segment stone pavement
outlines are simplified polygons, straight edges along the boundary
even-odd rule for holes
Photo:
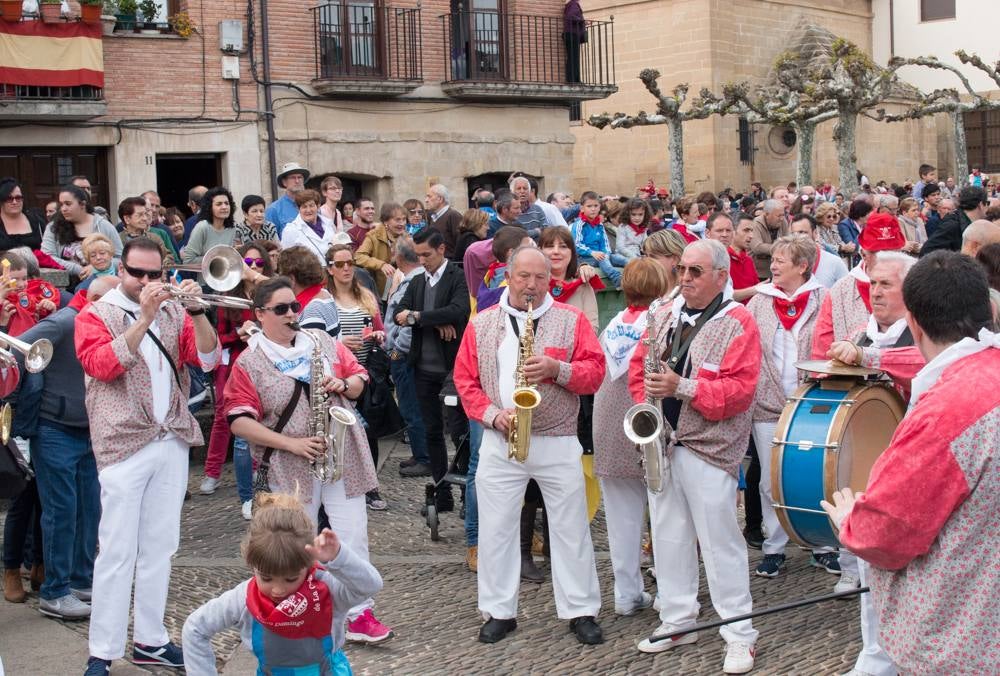
[[[521,585],[517,631],[500,643],[488,647],[475,641],[481,620],[476,609],[476,578],[464,566],[464,528],[456,513],[442,515],[441,540],[433,543],[419,511],[426,479],[402,479],[397,472],[397,461],[408,456],[407,446],[386,440],[382,450],[392,452],[380,474],[381,494],[390,504],[389,512],[369,512],[369,533],[372,559],[386,582],[376,601],[376,615],[395,630],[397,637],[380,647],[349,646],[345,649],[356,674],[720,674],[725,645],[716,630],[702,632],[698,643],[654,656],[640,654],[634,644],[659,625],[652,609],[627,618],[614,616],[611,569],[603,520],[600,512],[592,525],[604,606],[600,619],[607,640],[602,646],[580,646],[568,631],[568,624],[556,618],[551,583]],[[174,563],[166,622],[173,640],[179,640],[184,619],[198,605],[239,583],[248,574],[239,556],[239,542],[245,527],[236,496],[231,464],[226,465],[221,487],[213,496],[197,496],[202,466],[193,463],[189,485],[194,495],[184,506],[180,549]],[[860,647],[858,601],[831,601],[757,619],[755,626],[761,631],[755,674],[839,674],[849,670]],[[0,653],[9,676],[83,673],[88,622],[62,623],[37,614],[37,598],[33,594],[24,606],[0,602]],[[787,569],[777,580],[750,577],[755,607],[764,607],[831,592],[837,578],[809,565],[808,552],[790,548]],[[251,653],[238,648],[236,632],[226,632],[214,641],[220,667],[225,674],[253,674],[256,667]],[[177,673],[168,669],[145,670],[123,661],[114,665],[113,674]],[[702,621],[716,619],[703,577],[699,595]],[[760,559],[760,553],[751,549],[751,567]],[[655,582],[647,577],[647,590],[655,593]],[[541,568],[549,575],[549,565],[538,560]]]

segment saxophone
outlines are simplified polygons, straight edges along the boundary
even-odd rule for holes
[[[529,296],[524,327],[520,337],[519,348],[515,377],[515,388],[512,396],[516,413],[511,417],[508,438],[508,458],[513,458],[523,464],[528,457],[533,411],[541,401],[541,396],[536,387],[527,383],[524,374],[524,364],[534,353],[534,335],[532,313],[533,297]]]
[[[342,477],[345,457],[346,435],[349,427],[357,424],[357,417],[347,408],[329,404],[328,400],[329,396],[321,385],[325,376],[322,345],[318,337],[308,330],[302,332],[313,341],[313,349],[310,362],[310,413],[306,435],[323,437],[328,445],[322,462],[313,459],[310,463],[311,474],[323,484],[334,483]]]
[[[666,424],[662,415],[661,400],[647,396],[645,402],[633,406],[627,411],[623,422],[625,435],[632,442],[636,444],[641,454],[641,463],[644,469],[646,483],[649,491],[656,494],[663,490],[663,441]],[[661,373],[663,368],[659,358],[659,349],[658,345],[660,328],[656,322],[655,312],[662,303],[669,302],[678,294],[679,284],[665,300],[657,299],[650,304],[647,313],[647,337],[642,341],[647,349],[644,365],[644,374]]]

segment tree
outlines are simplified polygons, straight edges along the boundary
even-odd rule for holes
[[[638,76],[648,91],[657,101],[656,112],[651,115],[642,110],[633,116],[618,112],[611,115],[607,112],[589,117],[587,123],[596,128],[627,129],[638,126],[668,125],[668,151],[671,177],[670,186],[671,196],[677,198],[685,194],[684,182],[683,125],[686,121],[706,118],[713,114],[724,114],[726,107],[734,102],[724,98],[715,97],[708,89],[702,89],[699,98],[694,99],[687,110],[680,110],[686,101],[689,88],[687,83],[678,84],[669,95],[664,95],[659,88],[660,71],[653,69],[643,69]]]
[[[829,52],[817,56],[805,62],[796,54],[788,52],[778,57],[775,63],[777,82],[811,102],[831,101],[836,109],[837,124],[834,130],[834,139],[837,149],[840,188],[846,195],[858,191],[856,171],[856,133],[858,116],[887,98],[897,83],[894,66],[883,69],[853,43],[843,38],[836,38],[831,44]]]
[[[956,179],[959,186],[963,187],[968,183],[969,170],[967,146],[964,119],[966,113],[981,110],[1000,109],[1000,101],[994,101],[984,97],[974,89],[968,79],[957,67],[940,61],[936,57],[895,58],[889,63],[897,68],[912,65],[950,71],[959,79],[968,98],[963,101],[959,92],[953,88],[939,89],[927,95],[921,95],[917,102],[904,112],[896,115],[887,115],[883,109],[878,110],[879,118],[891,123],[905,120],[916,119],[939,113],[947,113],[951,118],[954,137],[956,157]],[[970,55],[961,50],[954,53],[963,64],[971,65],[985,73],[1000,87],[1000,63],[991,65],[985,63],[976,54]]]

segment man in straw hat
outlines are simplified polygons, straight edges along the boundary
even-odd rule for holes
[[[290,162],[282,165],[280,172],[276,176],[276,183],[285,190],[285,194],[271,204],[265,212],[265,220],[274,224],[280,237],[285,225],[295,219],[299,215],[299,210],[294,200],[295,194],[303,190],[310,173],[307,169],[294,162]]]

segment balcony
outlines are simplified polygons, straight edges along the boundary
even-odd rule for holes
[[[6,84],[0,83],[0,115],[5,120],[46,120],[55,119],[67,121],[91,119],[105,114],[108,108],[103,95],[103,89],[87,85],[60,87]]]
[[[564,32],[564,17],[527,15],[488,11],[462,11],[441,16],[447,55],[447,77],[442,86],[445,93],[455,98],[467,100],[532,100],[574,104],[586,100],[602,99],[617,91],[614,81],[613,23],[603,21],[586,21],[582,39]]]
[[[353,4],[335,0],[312,8],[315,42],[316,76],[311,85],[321,94],[330,97],[346,97],[393,98],[412,91],[422,84],[422,62],[420,9],[385,6],[374,2]]]

